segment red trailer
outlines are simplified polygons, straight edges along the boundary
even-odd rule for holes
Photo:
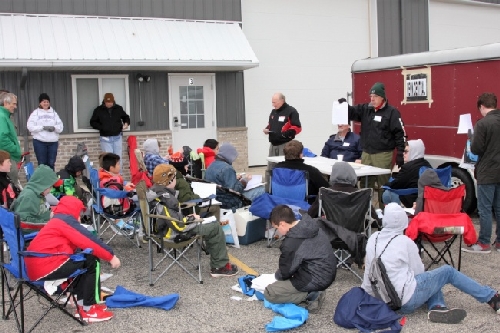
[[[484,92],[492,92],[500,97],[500,42],[481,46],[455,49],[358,60],[352,66],[353,104],[369,102],[369,90],[375,82],[384,82],[386,89],[386,93],[389,103],[398,108],[401,113],[408,139],[423,139],[426,149],[426,157],[434,168],[439,168],[452,165],[454,185],[466,184],[465,211],[471,213],[476,209],[475,182],[472,170],[461,163],[467,136],[463,134],[457,134],[459,115],[471,113],[473,125],[481,116],[476,107],[477,97]],[[359,131],[359,125],[354,128]]]

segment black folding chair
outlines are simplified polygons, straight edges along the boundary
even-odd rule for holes
[[[373,191],[371,188],[366,188],[350,193],[338,191],[327,188],[320,188],[319,193],[319,210],[320,214],[325,216],[327,220],[334,224],[367,238],[371,235],[371,202]],[[351,267],[349,261],[353,260],[351,253],[347,251],[348,247],[342,239],[336,238],[331,243],[338,261],[337,267],[340,267],[350,271],[362,281],[362,277],[355,271]]]

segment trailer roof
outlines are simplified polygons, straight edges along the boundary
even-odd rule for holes
[[[483,61],[500,58],[500,43],[493,43],[480,46],[434,51],[415,53],[393,56],[373,58],[369,58],[355,61],[351,68],[351,73],[373,71],[387,69],[394,69],[404,67],[416,67],[420,66],[442,64],[462,62]]]

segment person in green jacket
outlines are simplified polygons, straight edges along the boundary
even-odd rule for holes
[[[10,93],[3,93],[1,96],[2,100],[0,104],[0,148],[10,154],[12,165],[9,174],[10,178],[14,184],[19,184],[18,175],[17,164],[21,159],[21,150],[17,135],[17,132],[13,123],[10,117],[14,112],[17,107],[17,95]]]
[[[53,186],[58,187],[62,185],[62,182],[51,168],[45,165],[40,165],[35,170],[29,181],[13,203],[11,209],[20,216],[21,226],[24,233],[28,233],[39,230],[48,222],[51,216],[51,211],[49,206],[47,203],[45,196],[51,192]]]

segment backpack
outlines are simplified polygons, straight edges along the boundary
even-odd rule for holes
[[[349,329],[356,328],[363,332],[368,333],[377,330],[390,328],[386,332],[401,332],[402,327],[405,323],[405,317],[401,317],[384,302],[370,295],[363,289],[359,287],[354,287],[340,298],[334,313],[333,320],[337,325]]]
[[[120,198],[113,198],[102,195],[101,197],[102,203],[102,207],[105,213],[115,216],[122,216],[126,214],[131,211],[133,205],[131,201],[128,197]],[[115,180],[112,179],[104,184],[104,188],[117,191],[123,191],[123,185]]]
[[[404,293],[404,289],[403,287],[401,298],[399,296],[388,276],[387,271],[381,257],[387,248],[387,247],[397,235],[391,238],[377,258],[376,252],[376,248],[379,234],[378,233],[375,243],[375,257],[371,264],[371,266],[369,269],[369,279],[371,284],[372,290],[375,295],[375,297],[383,301],[388,304],[391,309],[396,310],[400,309],[402,305],[402,300]]]

